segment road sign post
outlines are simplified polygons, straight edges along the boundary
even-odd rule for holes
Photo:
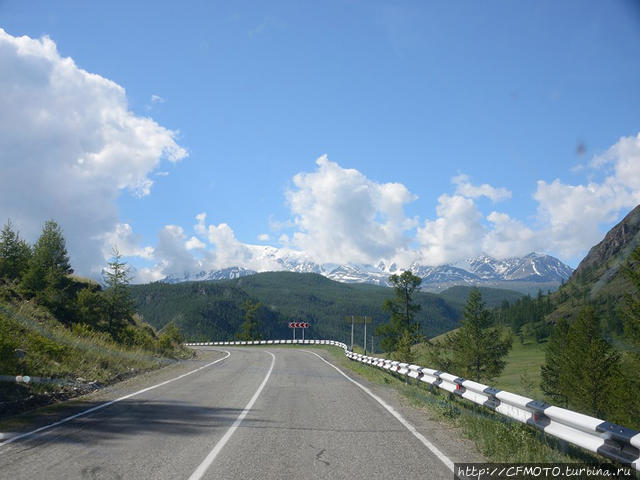
[[[354,317],[352,314],[351,319],[351,335],[350,350],[353,351],[354,335]]]
[[[372,323],[372,317],[368,316],[364,316],[360,318],[362,318],[362,322],[364,325],[364,332],[363,343],[364,353],[366,356],[367,350],[366,334],[367,328],[367,323]]]
[[[293,331],[293,339],[295,342],[296,338],[296,329],[301,327],[302,331],[302,339],[304,342],[304,333],[305,329],[309,328],[309,323],[307,322],[289,322],[289,326]]]

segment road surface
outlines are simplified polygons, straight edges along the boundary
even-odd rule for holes
[[[0,444],[0,478],[13,479],[239,479],[452,479],[451,462],[478,460],[463,451],[469,444],[455,440],[433,422],[424,421],[425,415],[401,405],[388,389],[370,384],[346,371],[338,371],[325,350],[269,347],[219,348],[213,359],[189,364],[185,370],[134,389],[130,384],[129,391],[113,391],[110,398],[83,405],[72,413],[81,413],[90,407],[97,409],[42,431]]]

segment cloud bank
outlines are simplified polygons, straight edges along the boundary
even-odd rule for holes
[[[285,221],[269,220],[274,232],[289,231],[280,235],[278,247],[246,244],[239,241],[229,224],[206,225],[206,213],[198,214],[193,229],[198,238],[197,270],[208,270],[237,266],[258,270],[280,270],[287,259],[320,263],[356,263],[375,264],[380,260],[406,267],[415,262],[425,265],[441,265],[485,253],[500,259],[527,254],[533,251],[550,253],[566,260],[583,254],[603,237],[600,227],[615,221],[640,202],[640,135],[622,138],[602,155],[594,158],[590,165],[591,173],[602,176],[602,181],[575,185],[567,184],[558,179],[551,182],[538,181],[533,198],[537,203],[537,214],[533,226],[496,209],[483,214],[476,201],[483,196],[495,202],[509,200],[511,191],[487,184],[475,185],[467,175],[461,174],[451,178],[453,192],[440,195],[432,219],[426,212],[424,220],[407,217],[404,208],[418,197],[400,183],[379,183],[367,178],[361,171],[345,168],[323,156],[316,161],[316,170],[295,175],[286,197],[292,217]],[[156,253],[156,266],[152,278],[161,278],[168,274],[181,274],[193,267],[187,261],[174,263]],[[179,258],[189,252],[194,241],[181,234],[175,253]],[[262,233],[258,238],[266,242],[271,236]],[[171,265],[179,266],[180,271],[171,271]]]
[[[24,236],[31,241],[36,239],[45,220],[52,218],[61,223],[76,270],[85,274],[97,274],[104,263],[104,254],[111,250],[104,245],[116,241],[127,255],[150,258],[151,249],[137,246],[131,226],[119,224],[116,200],[124,190],[135,196],[148,196],[154,183],[150,176],[165,160],[174,164],[188,155],[176,141],[177,133],[160,126],[150,118],[138,116],[129,110],[125,90],[113,81],[81,69],[69,58],[61,57],[54,42],[48,38],[15,37],[0,29],[0,162],[0,210],[5,218],[11,218]]]

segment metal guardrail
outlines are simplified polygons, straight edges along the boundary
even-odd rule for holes
[[[640,432],[596,418],[492,387],[437,370],[381,358],[367,356],[350,351],[345,343],[329,340],[261,340],[259,341],[238,341],[187,343],[186,346],[220,346],[298,344],[308,344],[331,345],[342,348],[349,359],[395,373],[446,391],[461,398],[486,407],[500,414],[522,423],[527,424],[550,435],[620,463],[632,466],[635,470],[640,471]]]

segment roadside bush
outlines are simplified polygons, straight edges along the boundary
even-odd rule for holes
[[[176,349],[183,341],[182,335],[179,330],[173,322],[169,322],[164,328],[159,338],[158,342],[158,346],[161,352],[165,353],[170,352]]]
[[[18,371],[18,360],[14,351],[20,346],[16,339],[18,338],[16,329],[12,328],[7,318],[0,314],[0,375],[16,375]]]
[[[117,341],[122,344],[127,346],[140,348],[151,351],[155,349],[155,336],[153,332],[143,328],[127,325],[119,330],[117,334]]]

